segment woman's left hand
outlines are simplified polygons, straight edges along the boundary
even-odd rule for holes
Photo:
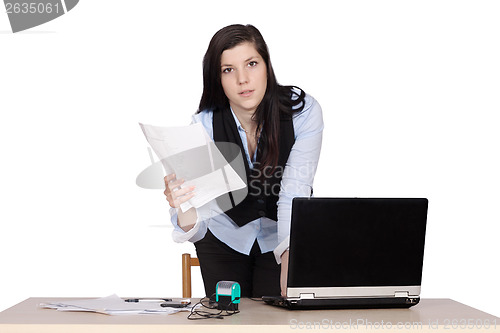
[[[281,256],[281,273],[280,282],[281,292],[281,296],[286,297],[287,285],[288,262],[289,258],[289,252],[287,249]]]

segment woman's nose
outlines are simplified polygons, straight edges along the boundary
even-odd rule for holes
[[[248,79],[248,75],[245,70],[242,70],[238,71],[238,82],[240,85],[243,84],[248,83],[249,77]]]

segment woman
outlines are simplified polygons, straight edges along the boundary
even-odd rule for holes
[[[297,196],[306,197],[312,195],[312,185],[320,153],[323,125],[321,108],[315,100],[297,87],[279,85],[274,74],[266,43],[258,30],[250,25],[231,25],[220,30],[213,37],[203,60],[203,76],[204,88],[198,111],[193,117],[193,122],[200,122],[215,142],[230,142],[238,145],[243,153],[248,186],[248,195],[232,209],[221,209],[220,200],[215,200],[197,209],[193,208],[183,213],[177,209],[181,204],[196,195],[193,187],[180,188],[183,181],[172,174],[165,177],[165,194],[171,207],[172,222],[175,228],[173,235],[175,241],[182,242],[188,240],[195,244],[207,296],[213,295],[218,280],[239,281],[243,297],[256,297],[285,294],[288,262],[288,247],[292,199]]]

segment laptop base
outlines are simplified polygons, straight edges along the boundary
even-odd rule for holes
[[[282,307],[292,310],[319,309],[368,309],[391,308],[408,308],[419,303],[420,297],[403,297],[381,298],[345,298],[305,299],[289,299],[279,296],[263,296],[262,299],[266,304]]]

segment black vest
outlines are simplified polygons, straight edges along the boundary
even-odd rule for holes
[[[277,204],[281,181],[284,169],[292,147],[295,141],[293,122],[291,116],[283,117],[280,122],[279,145],[279,156],[277,165],[272,175],[269,171],[262,173],[258,170],[258,163],[254,163],[254,168],[250,169],[244,150],[243,144],[240,137],[235,120],[230,109],[226,108],[221,110],[213,110],[213,137],[216,144],[219,149],[229,163],[234,160],[240,152],[243,158],[247,182],[247,188],[228,193],[217,198],[217,202],[221,209],[240,227],[258,218],[265,216],[277,222]],[[257,150],[257,162],[263,148],[262,146],[264,134],[262,131]],[[232,148],[225,144],[220,144],[228,142],[233,143]]]

